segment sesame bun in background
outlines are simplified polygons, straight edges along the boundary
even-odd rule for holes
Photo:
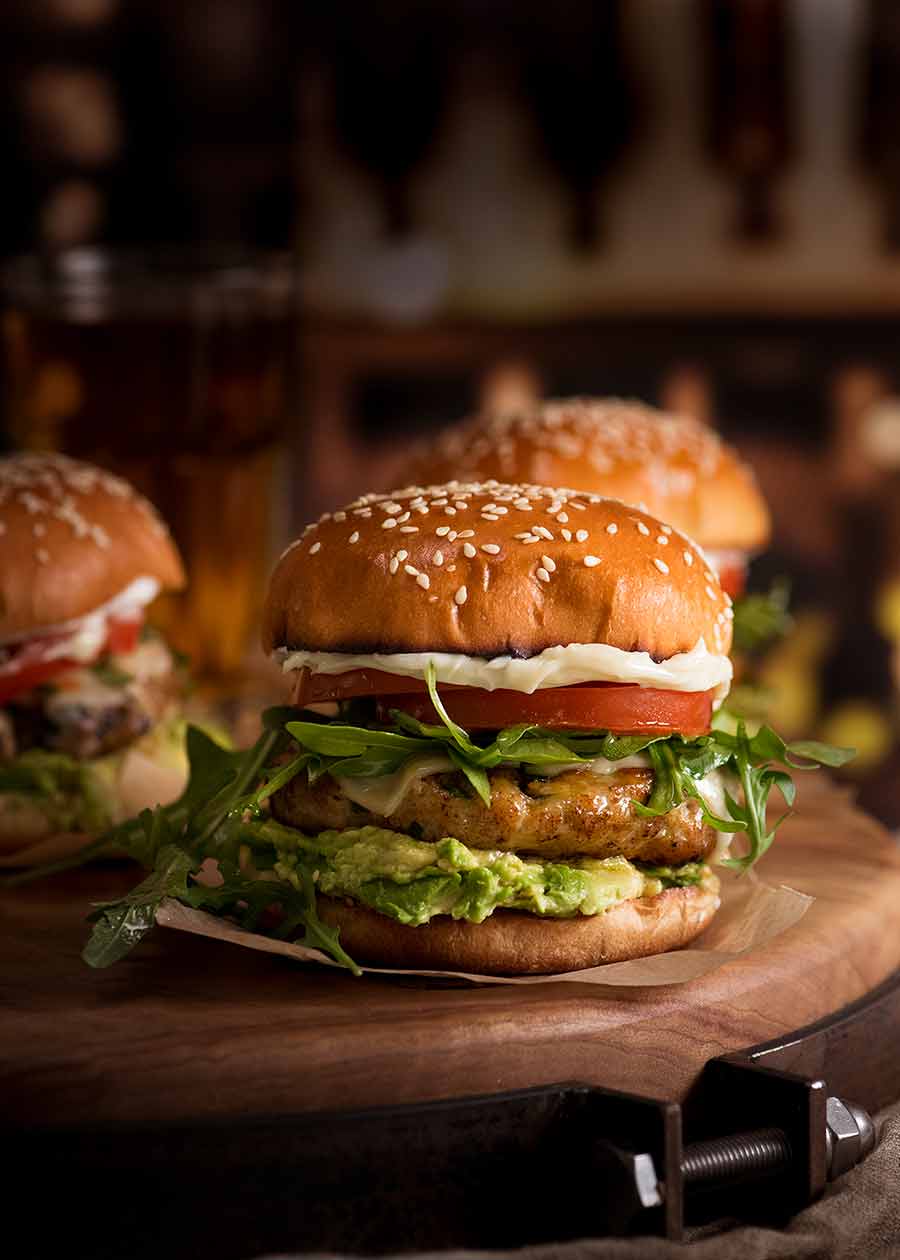
[[[56,454],[19,454],[0,459],[0,865],[25,865],[57,859],[77,850],[110,825],[140,809],[177,797],[185,781],[184,726],[178,710],[184,682],[164,641],[144,628],[145,608],[161,590],[181,588],[186,580],[177,548],[154,508],[123,480],[97,467]]]
[[[161,589],[181,589],[185,580],[181,561],[169,531],[150,504],[121,479],[98,468],[60,455],[24,454],[0,460],[0,643],[81,617],[114,599],[138,578],[152,578]]]
[[[705,425],[689,417],[666,413],[638,402],[613,399],[573,398],[549,401],[523,414],[476,417],[444,432],[433,443],[421,445],[404,472],[416,483],[457,479],[522,481],[591,491],[645,506],[647,510],[693,537],[709,553],[720,553],[720,569],[765,546],[770,536],[770,516],[750,468]]]

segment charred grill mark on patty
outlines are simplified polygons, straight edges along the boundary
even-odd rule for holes
[[[583,854],[601,857],[618,856],[659,864],[675,864],[702,859],[714,849],[715,832],[704,823],[698,801],[687,801],[661,817],[641,818],[632,802],[648,800],[654,778],[651,770],[630,769],[604,775],[588,770],[571,770],[552,778],[532,778],[510,766],[490,771],[491,805],[486,807],[461,773],[434,774],[414,782],[393,814],[386,817],[362,809],[347,798],[336,781],[327,774],[311,786],[301,773],[272,797],[272,812],[280,821],[306,831],[355,827],[367,822],[410,834],[415,825],[424,840],[435,841],[450,835],[473,847],[501,849],[550,857]]]

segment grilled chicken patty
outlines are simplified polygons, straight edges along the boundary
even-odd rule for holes
[[[327,774],[312,785],[300,773],[271,798],[272,813],[282,822],[308,832],[376,824],[433,842],[450,835],[475,848],[509,850],[549,857],[582,854],[603,857],[620,856],[657,864],[678,864],[706,857],[715,845],[716,833],[704,823],[698,802],[690,799],[661,817],[640,817],[633,800],[646,801],[652,789],[653,771],[632,768],[605,775],[588,770],[571,770],[552,778],[532,778],[509,766],[489,771],[492,802],[486,807],[460,772],[437,773],[414,781],[395,812],[384,818],[347,799],[336,780]]]

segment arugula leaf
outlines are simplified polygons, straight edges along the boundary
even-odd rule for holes
[[[155,870],[130,893],[118,901],[101,904],[91,918],[94,923],[92,934],[82,954],[84,961],[94,968],[106,967],[120,960],[145,937],[155,924],[156,911],[164,897],[184,897],[187,892],[187,881],[193,864],[190,856],[176,844],[168,843],[159,848]],[[141,819],[146,826],[163,828],[162,824],[147,821],[145,812]]]
[[[425,681],[432,704],[460,751],[469,759],[478,764],[479,757],[483,755],[484,750],[473,743],[464,729],[452,720],[446,712],[437,690],[436,679],[436,668],[433,661],[429,661],[425,673]]]
[[[829,745],[817,741],[809,740],[793,741],[787,746],[788,753],[795,757],[805,758],[814,764],[809,765],[789,759],[786,763],[797,769],[815,768],[816,763],[828,766],[833,768],[842,766],[851,760],[855,755],[856,749]]]

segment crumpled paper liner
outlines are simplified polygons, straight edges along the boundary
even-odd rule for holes
[[[643,958],[554,975],[503,977],[439,970],[409,970],[361,966],[366,974],[443,978],[495,985],[529,985],[564,982],[608,986],[649,987],[684,983],[707,974],[733,960],[762,947],[800,921],[815,899],[788,887],[767,885],[752,872],[742,876],[722,870],[722,905],[709,927],[694,943],[683,949]],[[157,924],[302,961],[337,967],[337,963],[319,950],[266,937],[243,929],[229,921],[186,907],[175,899],[164,899],[156,915]]]

